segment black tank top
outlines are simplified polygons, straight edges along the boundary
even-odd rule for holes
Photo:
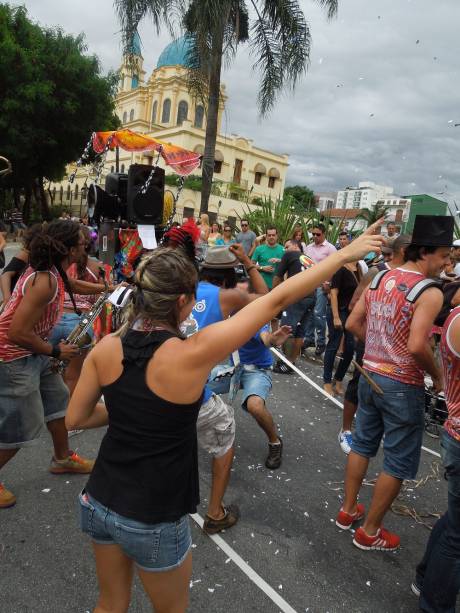
[[[199,502],[199,491],[196,423],[202,398],[191,404],[175,404],[162,399],[150,390],[145,381],[147,363],[163,342],[176,335],[165,330],[149,332],[130,330],[122,340],[123,354],[123,372],[115,382],[102,388],[109,417],[109,427],[103,439],[97,459],[87,485],[88,492],[98,501],[118,514],[146,523],[176,522],[183,514],[194,513]]]

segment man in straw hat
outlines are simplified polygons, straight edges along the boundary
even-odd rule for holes
[[[406,248],[404,266],[388,271],[381,271],[362,295],[347,322],[347,328],[366,344],[363,365],[372,383],[362,376],[359,383],[359,407],[356,416],[356,427],[347,464],[344,501],[335,524],[344,531],[365,516],[364,506],[356,501],[371,458],[376,455],[384,435],[384,455],[383,470],[377,479],[370,508],[362,526],[356,530],[353,543],[362,550],[393,550],[399,548],[400,538],[382,527],[383,518],[398,494],[404,479],[414,479],[418,470],[424,426],[424,372],[431,376],[435,390],[443,389],[442,373],[436,364],[428,340],[434,320],[442,306],[442,293],[434,280],[449,257],[453,236],[453,217],[429,216],[416,216],[411,245]]]

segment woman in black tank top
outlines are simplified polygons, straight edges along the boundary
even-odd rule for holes
[[[186,611],[191,570],[191,541],[187,515],[195,512],[199,499],[196,430],[196,421],[206,380],[212,367],[246,342],[267,322],[289,305],[309,294],[346,262],[358,259],[371,250],[378,250],[382,238],[371,235],[373,228],[343,249],[309,270],[298,274],[247,306],[231,318],[204,328],[190,338],[182,339],[179,330],[180,323],[189,317],[195,302],[197,275],[195,266],[182,249],[161,248],[142,261],[136,272],[134,298],[126,325],[119,335],[106,336],[89,354],[69,406],[66,421],[67,429],[92,428],[108,425],[93,472],[80,497],[82,530],[92,537],[101,591],[97,610],[128,610],[134,564],[156,613]],[[258,274],[239,245],[229,247],[249,269],[249,276]],[[105,406],[97,402],[102,392],[105,398]]]

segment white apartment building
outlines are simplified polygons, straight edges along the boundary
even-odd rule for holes
[[[393,188],[388,186],[379,185],[370,181],[361,181],[358,187],[348,187],[343,190],[338,191],[337,196],[337,202],[336,207],[339,209],[352,209],[371,208],[380,200],[388,198],[393,195]]]
[[[327,210],[336,208],[337,192],[315,192],[315,200],[317,209],[321,212]]]

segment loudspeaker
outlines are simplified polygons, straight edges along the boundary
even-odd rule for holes
[[[106,191],[96,184],[91,184],[88,191],[87,202],[90,215],[98,226],[103,218],[114,220],[118,219],[120,212],[120,208],[118,198],[116,195],[109,195]],[[90,214],[92,210],[92,215]]]
[[[105,188],[106,192],[110,195],[114,195],[118,196],[120,203],[123,204],[127,203],[128,175],[124,173],[110,173],[106,176],[105,183]]]
[[[163,222],[164,192],[164,183],[165,173],[163,169],[156,167],[148,188],[145,194],[142,193],[142,189],[154,167],[148,165],[132,164],[129,169],[128,174],[128,221],[144,225],[150,225],[161,226]]]

